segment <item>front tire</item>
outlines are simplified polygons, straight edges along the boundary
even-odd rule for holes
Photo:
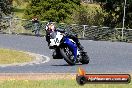
[[[59,48],[55,49],[55,50],[52,55],[53,59],[63,59],[62,54],[61,56],[60,49]]]
[[[60,48],[60,52],[66,62],[70,65],[75,65],[74,57],[71,50],[67,47],[63,48]]]

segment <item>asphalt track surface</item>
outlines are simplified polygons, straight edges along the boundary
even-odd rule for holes
[[[50,61],[45,63],[35,64],[32,65],[18,66],[0,67],[0,73],[76,73],[78,68],[79,67],[80,67],[84,68],[87,72],[88,73],[121,73],[119,72],[128,73],[128,72],[131,73],[132,71],[132,44],[130,43],[118,42],[100,41],[81,40],[80,40],[82,44],[87,52],[90,58],[90,62],[88,65],[84,65],[78,64],[74,66],[69,66],[63,59],[57,60],[52,59],[52,52],[49,48],[48,50],[47,42],[46,42],[44,37],[27,36],[17,35],[8,35],[0,34],[0,48],[5,48],[18,50],[30,52],[48,56],[50,59]]]

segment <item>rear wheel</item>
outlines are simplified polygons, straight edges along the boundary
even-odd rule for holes
[[[80,62],[83,64],[88,64],[90,60],[89,57],[86,52],[83,52],[81,56],[82,56],[82,58]]]
[[[70,47],[66,47],[64,48],[60,48],[60,52],[66,62],[70,65],[75,65],[74,56],[72,52],[69,48]]]

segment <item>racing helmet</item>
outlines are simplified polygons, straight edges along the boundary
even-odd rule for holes
[[[52,23],[51,22],[48,26],[48,30],[51,31],[55,31],[55,25]]]

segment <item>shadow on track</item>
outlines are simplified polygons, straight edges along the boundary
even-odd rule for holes
[[[53,66],[72,66],[68,64],[63,64],[61,65],[50,65]],[[74,66],[80,66],[84,64],[77,64],[75,65],[71,65]]]

